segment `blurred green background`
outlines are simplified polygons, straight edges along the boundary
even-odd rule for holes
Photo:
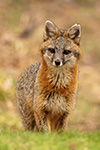
[[[43,38],[44,23],[48,19],[52,21],[60,28],[66,29],[70,26],[76,23],[80,23],[82,27],[81,49],[83,54],[80,65],[79,89],[78,92],[77,103],[75,109],[72,113],[70,117],[69,123],[68,130],[90,131],[99,130],[100,128],[100,0],[0,0],[0,130],[4,129],[9,130],[23,130],[22,124],[16,107],[15,90],[17,78],[25,68],[36,61],[40,60],[39,48],[42,42]]]

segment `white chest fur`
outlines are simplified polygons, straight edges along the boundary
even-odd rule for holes
[[[68,111],[69,113],[70,109],[70,106],[65,98],[60,95],[56,95],[58,94],[55,95],[50,97],[49,100],[45,100],[43,106],[44,104],[44,106],[48,112],[50,112],[54,115],[58,114],[62,114]]]

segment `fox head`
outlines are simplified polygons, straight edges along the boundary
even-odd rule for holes
[[[45,24],[44,37],[44,41],[42,45],[41,46],[41,50],[42,56],[45,62],[48,66],[52,66],[56,68],[62,67],[66,66],[71,68],[72,67],[75,65],[80,58],[81,54],[80,45],[81,29],[80,25],[78,24],[76,24],[72,26],[68,29],[66,30],[62,30],[58,29],[58,28],[54,23],[50,21],[46,21]]]

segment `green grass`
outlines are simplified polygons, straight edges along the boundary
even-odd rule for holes
[[[61,134],[55,133],[38,133],[25,131],[23,132],[11,132],[13,131],[8,132],[3,130],[0,134],[0,150],[100,150],[100,132],[86,133],[76,131],[70,132],[72,133],[65,132]]]

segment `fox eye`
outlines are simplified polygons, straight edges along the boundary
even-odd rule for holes
[[[48,48],[48,51],[52,53],[55,53],[55,49],[51,48]]]
[[[64,50],[63,54],[67,55],[71,53],[71,51],[69,50]]]

